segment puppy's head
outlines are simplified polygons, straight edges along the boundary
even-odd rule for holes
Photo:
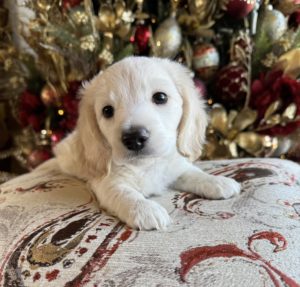
[[[171,154],[177,150],[183,155],[193,160],[197,159],[200,155],[202,145],[204,141],[207,118],[203,101],[197,92],[186,68],[179,64],[163,59],[139,57],[129,57],[111,66],[103,73],[98,75],[83,87],[82,92],[83,96],[80,105],[79,117],[77,131],[83,147],[85,157],[91,164],[105,170],[111,159],[119,163],[153,157],[159,157]]]

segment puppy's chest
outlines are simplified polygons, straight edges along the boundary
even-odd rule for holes
[[[167,187],[169,183],[169,178],[167,172],[165,168],[161,166],[156,166],[151,168],[150,168],[137,174],[137,179],[136,177],[138,187],[141,193],[146,197],[154,195],[159,195],[166,191]]]

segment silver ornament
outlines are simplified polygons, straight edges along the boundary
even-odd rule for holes
[[[175,17],[172,16],[167,19],[159,26],[155,32],[154,37],[154,43],[153,52],[155,56],[171,58],[175,57],[179,50],[182,40],[182,35],[181,30],[175,18]]]
[[[286,32],[287,28],[287,22],[285,17],[282,12],[279,11],[275,9],[273,9],[272,5],[268,5],[265,11],[264,12],[260,22],[258,25],[262,31],[266,34],[269,40],[273,42],[277,40]]]

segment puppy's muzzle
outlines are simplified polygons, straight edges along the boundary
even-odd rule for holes
[[[143,149],[147,140],[149,139],[150,133],[146,128],[142,127],[132,127],[122,133],[122,142],[127,149],[130,150],[135,151],[139,151]]]

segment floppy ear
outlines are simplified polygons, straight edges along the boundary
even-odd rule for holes
[[[93,83],[89,83],[81,90],[82,98],[79,105],[79,116],[76,128],[73,133],[55,147],[54,152],[63,171],[81,178],[88,179],[92,177],[100,177],[105,175],[109,172],[111,156],[111,149],[103,135],[97,123],[94,107],[93,88]]]
[[[177,146],[180,153],[193,161],[197,160],[201,154],[202,147],[205,141],[205,135],[208,122],[208,117],[206,112],[204,100],[197,90],[191,77],[190,72],[187,68],[180,64],[163,58],[161,61],[173,80],[183,100],[183,114],[178,129],[178,133]]]

